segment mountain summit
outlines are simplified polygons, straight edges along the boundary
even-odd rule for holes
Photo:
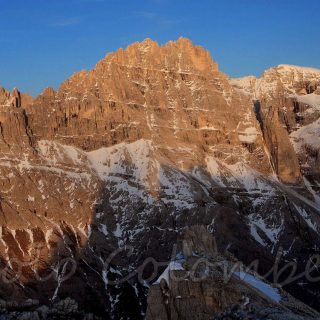
[[[296,66],[280,66],[267,70],[260,79],[253,77],[231,79],[220,71],[208,52],[185,38],[161,46],[149,39],[109,54],[90,71],[80,71],[64,82],[56,92],[50,87],[34,99],[15,90],[11,93],[0,87],[0,165],[1,177],[0,210],[0,254],[2,263],[11,276],[18,275],[15,281],[0,286],[0,301],[8,312],[26,312],[25,300],[33,299],[31,310],[38,313],[45,308],[51,317],[84,316],[89,313],[115,319],[143,319],[146,313],[149,287],[155,283],[166,263],[157,270],[143,263],[151,258],[160,262],[169,262],[175,244],[182,233],[199,224],[215,237],[219,249],[229,262],[231,256],[247,265],[258,259],[259,263],[257,273],[266,274],[277,260],[282,265],[288,261],[295,261],[298,272],[303,272],[312,254],[319,251],[320,201],[319,187],[320,183],[319,165],[320,71]],[[320,311],[320,303],[317,297],[318,287],[307,277],[293,282],[283,289]],[[205,306],[204,319],[210,319],[236,301],[211,303],[213,295],[196,290],[201,307]],[[147,318],[152,319],[152,310],[164,307],[150,296]],[[150,293],[166,299],[166,291],[151,289]],[[316,319],[313,313],[305,306],[309,319]],[[141,265],[145,266],[140,276],[135,272]],[[190,292],[182,291],[189,298],[194,284],[190,284]],[[64,276],[71,267],[73,271],[68,278]]]

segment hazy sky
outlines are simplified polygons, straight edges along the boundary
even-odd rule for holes
[[[73,73],[82,69],[90,69],[109,52],[148,37],[162,44],[170,40],[174,40],[181,36],[189,37],[195,44],[201,44],[210,51],[214,59],[219,62],[220,69],[232,76],[241,76],[249,74],[260,75],[264,69],[283,63],[320,67],[320,0],[180,0],[22,0],[0,0],[0,84],[10,90],[15,86],[34,95],[38,94],[47,86],[58,87],[60,83]]]

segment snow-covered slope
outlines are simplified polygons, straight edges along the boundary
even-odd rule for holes
[[[311,93],[312,94],[300,95],[293,95],[293,97],[297,99],[297,101],[308,105],[320,111],[320,96],[319,94]]]

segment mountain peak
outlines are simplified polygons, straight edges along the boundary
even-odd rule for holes
[[[280,69],[287,71],[292,71],[294,70],[299,72],[312,73],[319,73],[320,75],[320,69],[316,68],[302,66],[286,64],[280,64],[275,68],[279,70]]]
[[[229,272],[240,262],[252,266],[253,259],[259,262],[261,274],[273,269],[279,247],[286,253],[278,257],[280,265],[294,260],[299,273],[311,258],[303,248],[311,248],[310,254],[317,252],[320,244],[319,195],[320,180],[319,169],[320,150],[319,141],[320,106],[316,105],[320,84],[318,74],[273,68],[259,79],[253,77],[231,80],[218,70],[208,51],[184,37],[161,45],[148,38],[108,55],[91,70],[78,72],[64,82],[57,92],[49,88],[31,103],[32,99],[16,90],[12,93],[0,88],[0,172],[1,180],[0,203],[0,253],[1,267],[8,263],[6,276],[18,280],[0,286],[1,313],[14,312],[14,318],[23,318],[20,312],[31,311],[39,318],[43,312],[33,310],[47,310],[50,318],[80,318],[87,310],[103,318],[156,319],[158,314],[192,320],[200,313],[207,320],[237,304],[246,304],[251,313],[254,294],[269,308],[273,302],[276,307],[298,305],[267,284],[259,281],[259,288],[271,289],[273,300],[263,291],[258,295],[255,287],[248,287],[260,278],[255,273],[247,275],[251,282],[246,283]],[[307,291],[316,298],[319,291],[311,280],[297,279],[290,290],[300,296]],[[145,268],[140,282],[139,266],[145,266],[146,256],[160,262],[155,268]],[[188,280],[188,287],[175,282],[172,271],[178,265],[178,278]],[[159,267],[171,257],[171,261],[161,276]],[[39,278],[39,274],[55,276],[46,283]],[[123,253],[124,249],[132,247],[129,259]],[[65,264],[58,270],[63,260],[73,262],[70,266]],[[295,308],[302,317],[303,306]],[[231,282],[224,283],[223,272]],[[27,267],[21,272],[18,262]],[[148,301],[151,313],[144,310]],[[67,275],[74,265],[75,274]],[[185,227],[198,226],[185,232]],[[127,276],[131,271],[134,277],[129,280]],[[39,301],[49,306],[38,307]],[[71,309],[70,316],[62,312]],[[211,269],[217,262],[221,267]],[[131,311],[128,302],[136,307]],[[121,284],[123,275],[128,280]],[[10,292],[10,301],[4,301]],[[12,298],[22,302],[19,306]],[[320,319],[317,313],[312,319]]]
[[[60,90],[65,92],[69,91],[71,87],[86,90],[90,87],[93,88],[104,82],[106,78],[117,78],[119,73],[125,70],[135,69],[136,71],[145,69],[145,73],[152,72],[170,72],[184,74],[192,74],[212,77],[212,73],[218,72],[218,64],[214,62],[208,50],[200,46],[194,45],[191,40],[181,37],[175,41],[170,41],[164,45],[160,45],[156,42],[148,38],[140,42],[136,42],[130,45],[126,49],[121,48],[114,52],[109,53],[100,61],[96,64],[95,68],[88,72],[84,70],[74,74],[60,86]]]
[[[100,61],[97,65],[115,63],[129,67],[139,67],[151,69],[157,69],[184,72],[205,72],[216,71],[218,70],[217,63],[213,61],[208,51],[202,47],[194,45],[190,39],[182,37],[175,41],[170,41],[164,45],[160,45],[156,42],[148,38],[147,38],[141,42],[136,42],[130,45],[125,49],[120,49],[113,53],[108,54],[104,59]]]

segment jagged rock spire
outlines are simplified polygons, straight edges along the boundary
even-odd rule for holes
[[[18,89],[15,87],[12,92],[13,100],[12,105],[13,103],[13,106],[18,108],[21,107],[21,95]]]

